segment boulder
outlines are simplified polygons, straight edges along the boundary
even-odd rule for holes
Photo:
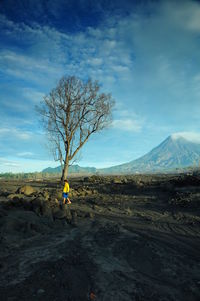
[[[21,207],[25,210],[32,210],[32,204],[30,199],[26,197],[23,198],[16,201],[15,200],[14,198],[15,204],[16,202],[16,207]]]
[[[71,211],[68,205],[64,205],[65,207],[64,208],[65,212],[65,216],[67,223],[71,223],[72,221],[73,216],[72,215]]]
[[[43,203],[41,207],[41,213],[44,217],[48,217],[48,218],[52,219],[52,210],[50,206],[46,203]]]
[[[42,214],[42,207],[43,207],[45,202],[46,202],[44,198],[43,197],[39,197],[34,199],[33,199],[31,203],[32,205],[32,210],[38,215]]]
[[[112,181],[113,184],[122,184],[123,182],[123,180],[119,178],[114,178]]]
[[[45,293],[45,290],[43,289],[38,289],[37,294],[40,295]]]
[[[43,195],[44,199],[47,200],[50,198],[49,193],[49,192],[45,190],[42,195]]]
[[[62,210],[56,209],[58,210],[53,210],[53,215],[54,219],[64,219],[66,216],[66,210]]]
[[[16,194],[9,194],[7,197],[8,200],[11,200],[16,201],[20,200],[24,198],[24,194],[18,193],[14,193]]]
[[[57,198],[53,197],[51,197],[48,199],[49,200],[45,202],[49,205],[49,206],[53,208],[53,207],[57,207],[61,204],[60,203]]]
[[[52,210],[54,220],[55,219],[65,219],[69,224],[73,224],[73,220],[75,225],[75,220],[77,216],[77,214],[73,212],[71,212],[71,210],[68,205],[63,205],[62,209],[54,208]]]
[[[95,216],[96,215],[92,212],[87,212],[85,215],[86,218],[91,218],[92,220]]]
[[[20,187],[17,191],[18,193],[23,194],[28,196],[36,192],[34,188],[32,186],[27,185]]]
[[[8,189],[1,189],[0,192],[0,196],[7,197],[10,193],[6,190]]]
[[[124,212],[126,215],[131,216],[132,215],[132,211],[129,207],[125,209]]]
[[[17,208],[23,208],[25,210],[32,210],[32,204],[30,198],[28,198],[24,195],[20,194],[12,194],[8,196],[8,202],[6,202],[4,203],[4,207],[8,209]]]
[[[62,198],[62,191],[56,191],[55,195],[54,193],[55,198],[59,199],[57,200],[62,200],[63,196]]]
[[[71,197],[75,197],[79,195],[79,192],[76,190],[72,188],[70,190],[70,195]]]
[[[60,206],[58,205],[60,204],[58,199],[56,197],[55,199],[54,197],[53,202],[56,206]],[[52,201],[52,200],[51,199],[51,201]]]

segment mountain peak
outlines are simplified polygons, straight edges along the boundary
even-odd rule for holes
[[[114,173],[132,173],[139,172],[146,173],[144,172],[167,171],[174,170],[178,168],[196,167],[199,163],[200,159],[200,134],[189,133],[189,132],[185,133],[175,133],[168,137],[160,144],[145,155],[137,159],[127,163],[117,166],[112,167],[107,169],[107,172]]]

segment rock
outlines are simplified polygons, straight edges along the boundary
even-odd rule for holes
[[[43,294],[45,293],[45,290],[43,289],[38,289],[37,294],[40,294],[38,295]]]
[[[53,214],[54,219],[64,219],[66,216],[66,210],[61,210],[58,209],[58,210],[55,211],[54,209]]]
[[[8,196],[8,199],[9,201],[5,203],[5,207],[8,208],[14,208],[12,207],[23,208],[25,210],[32,210],[32,206],[31,201],[28,197],[27,199],[26,196],[22,194],[12,194]]]
[[[95,214],[93,212],[89,212],[85,214],[86,219],[87,218],[91,218],[92,220],[95,216]]]
[[[92,208],[94,210],[98,212],[102,212],[103,210],[103,208],[97,205],[93,205]]]
[[[46,203],[43,203],[42,207],[41,205],[41,213],[44,217],[48,217],[48,218],[52,219],[52,210],[50,206]]]
[[[72,198],[77,196],[81,193],[76,190],[72,188],[70,190],[70,195]]]
[[[136,185],[138,188],[142,188],[144,185],[144,183],[140,181],[138,181],[137,180]]]
[[[7,197],[9,194],[10,193],[6,190],[8,189],[1,189],[0,194],[0,196]]]
[[[47,200],[50,198],[48,191],[44,191],[43,194],[44,199]]]
[[[18,201],[19,206],[22,206],[24,210],[32,210],[32,204],[30,199],[28,198],[24,198]]]
[[[63,199],[62,195],[62,191],[58,190],[60,191],[56,191],[53,193],[53,197],[59,200],[62,200]]]
[[[69,210],[69,205],[68,208],[65,209],[66,216],[65,216],[67,223],[72,223],[72,221],[73,217],[70,208]]]
[[[32,210],[38,215],[40,215],[42,212],[42,207],[43,207],[45,202],[46,202],[44,198],[43,197],[39,197],[37,198],[33,200],[32,199],[31,205],[32,203]]]
[[[16,194],[18,193],[14,194],[9,194],[7,197],[8,200],[12,200],[16,201],[24,198],[24,195],[20,193]]]
[[[124,178],[123,181],[124,184],[127,184],[128,183],[128,179],[126,178]]]
[[[68,224],[69,222],[71,225],[73,217],[70,207],[68,206],[70,205],[64,204],[62,205],[62,209],[58,210],[59,209],[55,210],[54,209],[54,214],[53,212],[54,218],[61,219],[65,218]]]
[[[23,186],[17,190],[18,193],[23,194],[28,196],[36,192],[34,188],[32,186],[26,185],[24,186]]]
[[[114,178],[112,181],[113,184],[121,184],[123,181],[122,180],[118,178]]]
[[[124,211],[126,215],[131,216],[132,214],[132,210],[130,208],[126,208]]]
[[[56,197],[53,201],[57,207],[58,205],[59,207],[59,201]]]

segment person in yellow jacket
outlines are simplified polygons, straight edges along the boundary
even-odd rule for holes
[[[63,204],[71,204],[71,202],[68,196],[69,192],[69,184],[67,180],[64,180],[64,185],[63,192],[62,197],[63,195]]]

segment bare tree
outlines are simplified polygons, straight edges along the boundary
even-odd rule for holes
[[[43,124],[47,132],[53,154],[56,161],[60,161],[62,168],[62,182],[67,176],[69,163],[72,162],[81,148],[86,142],[92,134],[101,130],[108,126],[111,121],[112,113],[114,102],[110,94],[100,93],[100,86],[97,81],[89,80],[85,82],[78,78],[73,76],[61,78],[56,88],[53,89],[43,100],[37,108],[37,110],[41,115],[43,120]]]

